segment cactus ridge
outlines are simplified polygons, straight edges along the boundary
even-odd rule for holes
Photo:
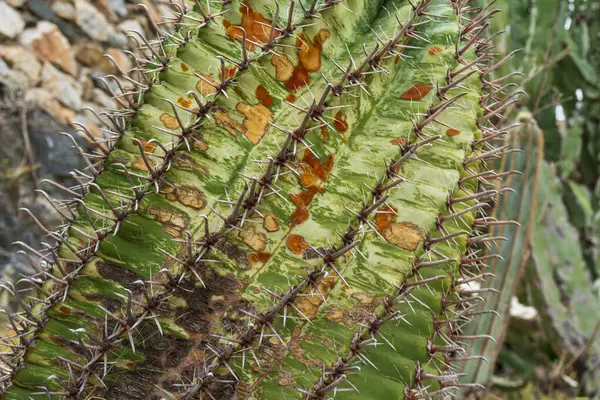
[[[484,165],[508,149],[490,144],[504,135],[488,123],[505,106],[499,81],[487,81],[485,75],[504,61],[488,66],[489,39],[482,38],[493,10],[470,6],[470,1],[422,0],[279,1],[215,1],[212,10],[197,3],[193,9],[174,4],[176,31],[163,34],[157,44],[140,39],[151,57],[140,61],[141,79],[131,79],[133,90],[118,96],[125,110],[110,115],[115,135],[110,145],[97,143],[105,157],[85,157],[89,170],[78,175],[83,191],[75,194],[77,210],[60,211],[71,222],[57,234],[41,227],[60,244],[46,253],[24,248],[45,263],[27,282],[42,295],[10,318],[14,331],[3,398],[172,398],[325,398],[332,392],[342,398],[446,398],[462,385],[458,371],[466,341],[488,337],[461,335],[463,324],[481,312],[474,309],[485,289],[465,289],[464,285],[486,278],[484,257],[479,257],[476,245],[495,241],[481,232],[486,226],[504,223],[485,216],[484,209],[499,191],[489,188],[488,180],[499,177]],[[337,65],[346,52],[351,56],[348,68]],[[358,210],[351,204],[362,197]]]

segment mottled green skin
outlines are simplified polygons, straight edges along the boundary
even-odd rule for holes
[[[334,262],[336,267],[297,297],[261,336],[258,332],[247,349],[236,343],[230,363],[209,369],[216,378],[199,390],[216,398],[302,398],[301,388],[310,392],[326,368],[348,353],[354,334],[369,336],[361,326],[373,315],[386,315],[381,301],[395,295],[401,282],[440,276],[444,279],[413,288],[411,300],[395,305],[404,318],[383,325],[380,332],[394,347],[379,339],[379,345],[366,347],[361,353],[375,365],[363,364],[359,373],[350,373],[339,389],[354,387],[359,391],[338,391],[336,398],[410,398],[426,386],[431,392],[440,388],[436,381],[414,382],[417,369],[437,376],[444,369],[442,353],[427,352],[428,343],[444,345],[439,333],[452,334],[434,324],[447,318],[445,302],[453,299],[454,279],[459,278],[458,261],[465,251],[474,216],[471,212],[443,224],[446,234],[465,230],[463,236],[425,248],[426,237],[441,237],[437,217],[450,214],[447,196],[461,197],[476,191],[473,179],[459,188],[458,179],[469,174],[462,165],[471,154],[473,140],[482,137],[476,120],[483,112],[478,102],[482,87],[477,73],[444,96],[464,95],[432,122],[424,126],[421,137],[415,137],[412,124],[425,120],[427,110],[441,104],[436,88],[445,86],[448,72],[456,69],[455,47],[460,46],[458,17],[447,0],[433,0],[427,10],[436,17],[416,16],[406,0],[350,0],[333,6],[295,31],[298,38],[284,38],[282,50],[295,67],[298,63],[298,48],[312,42],[310,52],[321,46],[320,66],[310,73],[310,82],[295,91],[286,86],[290,71],[275,69],[282,57],[267,53],[243,72],[235,72],[237,83],[227,89],[227,96],[202,92],[194,70],[219,81],[217,52],[239,60],[241,43],[227,38],[225,25],[240,23],[240,4],[237,0],[205,27],[191,30],[192,40],[181,46],[165,46],[172,58],[131,119],[96,181],[114,206],[130,202],[117,194],[135,197],[121,165],[132,173],[147,174],[135,140],[157,140],[167,151],[179,140],[171,106],[165,99],[185,105],[191,89],[204,101],[215,99],[217,105],[188,138],[189,147],[182,141],[160,181],[160,191],[144,194],[137,209],[126,216],[115,235],[107,236],[70,285],[67,297],[47,310],[47,319],[3,399],[47,398],[36,387],[45,386],[54,393],[64,390],[50,375],[68,380],[68,364],[57,357],[71,360],[77,377],[77,366],[87,363],[77,343],[76,329],[82,341],[90,343],[89,336],[101,337],[106,311],[126,319],[128,293],[132,293],[134,314],[141,315],[146,301],[139,290],[143,280],[146,293],[167,293],[167,270],[173,277],[185,273],[177,288],[170,289],[157,310],[133,330],[134,351],[126,334],[110,349],[104,388],[99,381],[104,363],[98,362],[81,397],[119,399],[180,398],[197,373],[211,363],[232,337],[237,340],[254,317],[274,307],[279,300],[269,292],[280,294],[302,281],[310,270],[324,263],[309,247],[295,251],[293,237],[324,251],[341,243],[338,234],[359,223],[350,210],[360,211],[361,201],[372,202],[370,188],[385,177],[386,163],[401,158],[398,141],[417,142],[431,135],[441,135],[402,164],[398,173],[407,180],[388,192],[387,205],[396,211],[386,226],[380,226],[382,213],[369,215],[370,224],[358,236],[359,246]],[[333,64],[348,65],[348,50],[357,65],[376,42],[371,26],[384,41],[398,32],[397,20],[414,23],[416,35],[403,38],[402,57],[388,57],[380,64],[389,72],[366,75],[363,90],[356,86],[327,99],[327,134],[317,127],[305,137],[319,160],[310,160],[310,150],[300,150],[289,164],[295,172],[278,176],[279,193],[266,196],[244,224],[231,232],[190,272],[175,259],[186,257],[185,231],[196,241],[204,241],[205,222],[213,233],[220,230],[232,206],[222,200],[236,202],[247,180],[242,176],[262,177],[267,164],[254,162],[275,157],[287,135],[271,125],[293,131],[300,123],[303,115],[283,99],[304,108],[325,91],[326,79],[336,83],[344,74]],[[83,212],[69,231],[69,241],[76,249],[85,247],[94,231]],[[94,187],[84,199],[86,205],[109,217],[112,213]],[[413,262],[434,260],[443,257],[458,260],[422,270],[419,278],[413,276]],[[248,1],[253,10],[271,19],[274,4],[266,0]],[[145,144],[148,157],[159,165],[163,147]],[[298,195],[312,191],[315,196],[300,207],[307,216],[298,220]],[[95,227],[114,230],[114,222],[92,213]],[[289,2],[279,0],[281,25],[285,24]],[[66,259],[77,259],[64,244],[58,252]],[[178,109],[185,125],[193,121],[190,113]],[[470,201],[454,205],[454,213],[474,204]],[[58,290],[55,282],[47,281],[45,291]],[[140,185],[152,186],[134,176]],[[117,323],[108,318],[111,331]],[[478,172],[478,162],[468,166]],[[261,84],[268,94],[256,90]],[[298,9],[297,21],[304,19]]]

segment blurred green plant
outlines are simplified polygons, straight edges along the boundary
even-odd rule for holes
[[[515,57],[499,69],[498,76],[512,74],[511,79],[502,82],[513,94],[522,90],[528,94],[507,106],[496,121],[500,128],[525,117],[528,126],[538,126],[544,137],[543,160],[537,173],[541,183],[535,197],[529,197],[530,202],[517,203],[515,198],[526,199],[533,188],[528,185],[523,193],[523,181],[531,177],[526,171],[522,179],[514,179],[512,188],[522,193],[499,202],[496,213],[509,216],[522,225],[519,229],[505,229],[500,233],[508,240],[499,247],[503,258],[489,263],[496,275],[490,284],[502,294],[486,294],[486,309],[498,310],[501,316],[493,322],[480,319],[477,326],[471,326],[472,333],[491,333],[498,342],[472,346],[472,354],[484,354],[487,360],[473,360],[466,370],[470,373],[467,381],[485,384],[492,382],[495,389],[490,398],[533,398],[533,392],[567,397],[600,395],[600,383],[600,299],[599,289],[600,181],[600,0],[500,0],[494,4],[500,11],[492,20],[494,31],[506,30],[509,34],[496,38],[496,44],[501,55],[522,49]],[[520,302],[537,310],[537,319],[508,318],[512,294],[516,294]],[[535,149],[519,146],[524,152],[521,157],[536,159]],[[530,236],[530,221],[528,214],[534,217]],[[516,260],[514,249],[520,249]],[[507,329],[506,336],[497,335]],[[518,279],[525,269],[524,279]]]

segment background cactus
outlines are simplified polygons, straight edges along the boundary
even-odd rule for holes
[[[398,398],[449,397],[459,388],[479,385],[459,382],[467,342],[488,340],[487,336],[465,334],[462,325],[480,312],[473,310],[478,294],[489,289],[470,289],[466,284],[488,278],[478,246],[495,244],[485,228],[506,223],[486,215],[487,202],[499,194],[492,181],[499,175],[486,169],[486,160],[500,157],[507,147],[492,144],[506,134],[490,124],[504,108],[502,82],[487,75],[502,64],[489,55],[492,39],[486,39],[490,6],[476,7],[471,1],[415,0],[231,1],[173,5],[175,32],[164,32],[156,25],[161,40],[151,43],[140,37],[140,46],[149,56],[124,75],[131,87],[115,94],[123,108],[111,114],[110,140],[97,143],[97,154],[85,155],[87,170],[76,173],[81,187],[65,188],[75,199],[59,210],[67,223],[55,232],[39,225],[58,246],[47,245],[40,251],[22,245],[37,273],[19,282],[20,290],[6,282],[6,290],[14,293],[21,309],[8,317],[12,327],[4,356],[4,399],[85,398],[134,399],[323,398]]]
[[[492,21],[496,29],[507,29],[511,32],[497,43],[508,52],[521,48],[522,52],[500,69],[499,73],[522,72],[525,77],[521,82],[515,81],[514,90],[523,89],[530,95],[504,110],[505,124],[521,118],[532,129],[540,129],[544,139],[543,161],[536,172],[542,183],[537,192],[522,208],[533,211],[519,221],[523,227],[517,231],[504,230],[503,234],[508,240],[503,248],[521,247],[524,258],[517,260],[500,250],[505,260],[494,260],[496,276],[489,284],[505,294],[505,300],[499,305],[507,305],[510,293],[515,293],[521,303],[535,307],[539,315],[532,320],[510,319],[507,310],[491,325],[493,329],[508,330],[506,344],[496,335],[497,343],[470,349],[476,354],[486,356],[487,362],[472,360],[465,372],[478,371],[465,378],[465,382],[494,383],[501,396],[527,397],[531,390],[519,391],[531,382],[542,392],[563,393],[567,398],[599,395],[597,334],[600,327],[597,257],[597,232],[594,223],[597,213],[596,198],[598,177],[596,149],[598,94],[600,3],[596,1],[564,2],[560,1],[526,2],[508,0],[496,2],[496,6],[505,12],[496,15]],[[510,198],[499,202],[497,213],[517,212],[510,204]],[[488,325],[481,321],[471,327],[471,333],[488,333]],[[514,189],[522,192],[521,182],[518,178],[510,184]],[[532,223],[531,235],[526,237],[522,228],[528,226],[527,222]],[[486,308],[501,310],[493,306],[491,296],[486,303]],[[518,280],[523,269],[525,279]]]

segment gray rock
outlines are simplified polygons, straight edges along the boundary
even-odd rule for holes
[[[25,23],[19,13],[4,1],[0,1],[0,37],[6,37],[12,39],[16,38],[23,30],[25,26]]]
[[[57,25],[62,33],[68,38],[70,42],[76,42],[84,34],[79,28],[57,16],[49,5],[43,0],[28,0],[27,7],[31,13],[44,21],[51,22]]]
[[[31,268],[23,257],[14,255],[17,248],[11,244],[19,240],[39,249],[41,241],[49,241],[26,213],[17,211],[21,207],[26,207],[32,211],[44,225],[51,229],[61,223],[61,218],[40,195],[35,196],[30,174],[20,174],[17,179],[0,179],[0,270],[9,262],[19,271],[29,271]],[[76,184],[69,174],[71,170],[84,168],[85,164],[73,149],[71,141],[57,132],[73,132],[69,126],[57,123],[50,115],[40,110],[32,110],[27,115],[29,138],[36,163],[40,166],[37,171],[40,179],[49,178],[67,187]],[[23,152],[20,112],[18,108],[0,109],[0,140],[4,145],[0,148],[0,156],[10,169],[19,166]],[[52,198],[68,198],[64,193],[51,185],[43,185],[42,187]],[[76,137],[77,142],[86,150],[90,150],[87,143],[82,139]]]
[[[81,85],[69,75],[62,73],[55,68],[50,63],[45,62],[42,68],[42,76],[41,74],[42,87],[51,94],[63,104],[68,107],[77,111],[81,108],[83,91]]]
[[[40,81],[41,65],[33,54],[23,47],[19,46],[0,46],[0,60],[4,60],[13,72],[19,72],[28,80],[25,82],[25,87],[31,87],[36,85]]]
[[[76,18],[76,24],[92,39],[102,42],[108,42],[116,33],[114,28],[108,21],[104,15],[90,3],[84,0],[75,0]]]
[[[128,15],[128,11],[124,0],[107,0],[107,4],[110,10],[117,15],[122,18],[126,17]]]

